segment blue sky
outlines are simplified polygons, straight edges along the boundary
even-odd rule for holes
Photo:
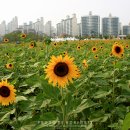
[[[124,25],[128,25],[130,22],[130,0],[1,0],[0,3],[0,21],[1,23],[4,19],[7,23],[15,16],[18,16],[19,24],[23,24],[25,22],[34,21],[34,22],[38,19],[36,18],[43,17],[45,22],[45,23],[49,20],[51,20],[53,25],[56,26],[54,25],[62,20],[60,19],[65,19],[66,17],[66,15],[68,15],[72,16],[73,13],[76,13],[78,20],[79,23],[82,15],[83,16],[90,14],[89,13],[91,10],[94,15],[100,15],[101,19],[103,17],[107,17],[111,12],[112,16],[116,16],[120,18],[120,22]]]

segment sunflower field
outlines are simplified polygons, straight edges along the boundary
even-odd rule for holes
[[[0,116],[0,130],[128,130],[130,127],[130,59],[130,40],[89,40],[54,42],[49,43],[32,41],[27,43],[23,40],[20,44],[10,43],[8,39],[4,39],[5,42],[0,44]],[[25,38],[26,34],[21,36]]]

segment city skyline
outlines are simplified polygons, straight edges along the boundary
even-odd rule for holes
[[[130,2],[129,0],[113,0],[115,1],[109,0],[98,0],[98,2],[95,2],[95,0],[87,1],[89,0],[57,0],[53,1],[49,0],[48,1],[42,0],[26,1],[24,0],[20,2],[16,1],[18,0],[14,0],[8,1],[9,0],[5,0],[1,2],[2,7],[1,5],[0,12],[1,12],[0,23],[4,20],[5,20],[7,24],[14,16],[18,16],[19,21],[19,25],[20,25],[26,22],[27,23],[29,23],[29,21],[36,21],[37,18],[42,17],[44,18],[44,23],[51,20],[52,21],[52,25],[54,26],[62,20],[60,19],[65,19],[66,17],[66,15],[70,15],[76,13],[77,17],[78,23],[81,21],[81,17],[87,15],[88,15],[89,11],[91,11],[94,13],[92,14],[98,15],[101,17],[99,18],[107,17],[111,12],[112,16],[116,16],[120,18],[120,23],[121,21],[122,25],[128,25],[130,22],[129,8]]]

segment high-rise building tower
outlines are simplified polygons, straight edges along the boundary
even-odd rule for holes
[[[70,36],[74,36],[78,35],[78,30],[77,21],[76,14],[72,14],[74,15],[70,18],[70,17],[71,16],[67,15],[66,19],[62,19],[61,22],[56,25],[57,27],[56,26],[57,30],[57,36],[65,35]]]
[[[81,19],[81,35],[84,36],[99,36],[100,32],[100,17],[97,15],[92,15],[92,12],[90,11],[88,16],[82,16]]]
[[[130,35],[130,22],[129,25],[124,25],[123,28],[123,35]]]
[[[2,36],[6,34],[6,22],[4,20],[0,25],[0,35]]]
[[[52,29],[52,23],[53,22],[49,21],[45,24],[45,32],[44,33],[48,36],[52,36],[51,29],[52,31],[51,27]]]
[[[18,19],[16,15],[8,24],[7,27],[7,33],[9,33],[17,30],[18,26]]]
[[[102,35],[105,36],[113,36],[117,37],[119,34],[119,18],[117,17],[112,17],[111,13],[110,15],[109,13],[109,17],[102,18]]]

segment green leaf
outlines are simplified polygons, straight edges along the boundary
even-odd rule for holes
[[[130,127],[130,113],[128,113],[125,118],[123,124],[122,130],[128,130]]]
[[[57,117],[55,113],[51,112],[45,112],[47,113],[43,113],[40,117],[40,120],[44,121],[48,121],[57,120]]]
[[[7,75],[1,78],[6,79],[10,79],[14,73],[13,71],[12,73]]]
[[[20,130],[32,130],[32,129],[35,125],[33,122],[32,124],[22,126],[22,127],[18,129]]]
[[[47,106],[45,105],[48,105],[51,101],[51,99],[47,99],[43,101],[41,106],[39,107],[42,108]]]
[[[17,96],[16,99],[16,103],[20,101],[23,101],[24,99],[24,101],[28,99],[24,96]]]
[[[80,105],[78,106],[76,106],[78,107],[67,115],[79,113],[83,111],[84,109],[89,108],[93,106],[97,105],[97,103],[95,103],[92,101],[87,99],[83,99]]]
[[[20,78],[28,78],[36,74],[37,73],[30,73],[32,74],[29,73],[25,75],[21,75]]]
[[[101,98],[106,96],[110,94],[111,94],[112,90],[106,91],[101,90],[99,91],[94,94],[94,98],[97,98],[95,99],[100,98]]]
[[[35,88],[32,88],[28,89],[24,92],[23,92],[26,96],[26,94],[30,94],[30,93],[34,92]]]
[[[36,84],[32,86],[32,87],[28,89],[24,92],[22,93],[27,94],[33,93],[36,88],[41,86],[41,84],[40,83],[36,83]]]
[[[14,113],[15,111],[15,109],[12,110],[4,115],[0,120],[0,122],[5,120],[5,119],[9,117],[9,115]]]

